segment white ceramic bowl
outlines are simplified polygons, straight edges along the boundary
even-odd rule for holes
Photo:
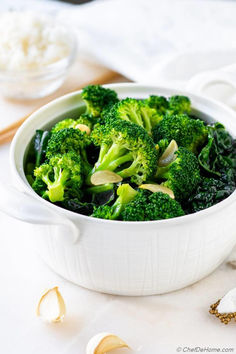
[[[10,157],[14,188],[4,189],[1,193],[0,205],[2,210],[19,219],[29,222],[46,226],[35,227],[34,239],[38,240],[37,248],[45,262],[60,275],[73,282],[87,288],[107,293],[125,295],[147,295],[164,293],[184,287],[197,281],[212,272],[225,258],[230,252],[236,242],[236,192],[226,199],[215,206],[194,214],[167,220],[143,222],[126,222],[102,220],[77,214],[58,207],[39,197],[30,187],[25,177],[23,167],[28,146],[37,129],[49,127],[57,121],[69,116],[77,116],[83,105],[81,98],[81,92],[75,92],[53,101],[32,114],[18,131],[12,143]],[[162,87],[146,86],[128,83],[122,84],[106,85],[117,91],[120,98],[131,97],[144,98],[151,94],[161,95],[186,94],[191,98],[193,107],[199,115],[208,122],[219,121],[223,123],[232,135],[236,137],[236,117],[235,113],[223,105],[208,99],[185,92]]]

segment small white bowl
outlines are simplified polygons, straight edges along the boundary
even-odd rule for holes
[[[67,76],[69,68],[73,63],[76,57],[77,51],[77,41],[74,34],[68,30],[68,37],[70,49],[68,56],[47,66],[40,67],[42,68],[17,71],[0,70],[0,93],[7,98],[23,100],[41,98],[49,95],[57,90],[63,83]]]
[[[40,227],[35,227],[32,236],[37,250],[49,266],[65,278],[81,286],[102,292],[123,295],[145,295],[158,294],[179,289],[195,282],[212,272],[228,255],[236,243],[236,191],[223,201],[207,209],[193,214],[166,220],[139,222],[127,222],[98,219],[74,213],[52,204],[37,195],[30,186],[25,176],[24,167],[28,147],[37,129],[46,129],[65,117],[76,117],[84,106],[80,91],[62,97],[53,101],[32,114],[17,132],[11,145],[10,162],[14,184],[18,189],[1,188],[0,209],[10,215],[27,222],[44,225]],[[229,108],[212,100],[208,99],[186,92],[163,87],[149,86],[128,83],[122,84],[106,85],[118,93],[120,98],[130,97],[139,98],[145,98],[152,94],[169,96],[179,94],[190,96],[195,113],[200,117],[208,122],[221,121],[232,135],[236,137],[236,114]]]

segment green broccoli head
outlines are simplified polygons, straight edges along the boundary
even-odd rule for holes
[[[168,106],[168,111],[172,114],[184,114],[182,113],[190,114],[191,112],[191,102],[189,98],[185,96],[177,95],[173,96],[171,96],[168,101],[169,107]]]
[[[82,132],[78,129],[69,128],[65,128],[54,133],[49,140],[47,147],[46,154],[46,158],[50,158],[58,153],[63,154],[68,152],[73,151],[80,155],[83,163],[84,168],[84,172],[87,173],[91,170],[91,166],[88,162],[86,152],[86,147],[91,144],[91,140],[89,136],[84,132]]]
[[[172,115],[166,114],[160,124],[153,128],[153,138],[156,143],[160,140],[165,138],[169,141],[174,140],[177,142],[178,146],[182,146],[195,153],[196,153],[198,148],[204,144],[207,138],[208,133],[207,128],[202,120],[190,118],[187,114],[182,114]]]
[[[166,98],[162,96],[151,95],[149,98],[144,100],[150,107],[155,109],[159,114],[164,115],[166,112],[169,106],[168,102]]]
[[[90,114],[94,117],[99,117],[105,108],[114,104],[119,101],[118,100],[117,93],[111,89],[105,88],[99,85],[89,85],[85,87],[84,87],[82,91],[82,99],[85,101],[86,105],[86,113]]]
[[[118,187],[117,191],[117,195],[118,197],[115,202],[111,205],[102,205],[98,207],[94,207],[94,210],[92,215],[91,216],[98,218],[107,219],[112,220],[119,219],[122,212],[127,204],[128,203],[135,198],[135,197],[138,192],[134,189],[128,184],[123,184]]]
[[[70,128],[71,128],[75,129],[77,124],[75,119],[74,119],[69,118],[65,119],[61,121],[60,121],[53,126],[51,132],[54,133],[55,133],[63,129]]]
[[[121,176],[123,179],[127,178],[131,178],[131,181],[139,185],[155,173],[157,162],[157,152],[154,143],[146,131],[142,128],[130,122],[121,120],[112,120],[108,125],[108,123],[103,126],[100,126],[92,132],[92,139],[95,145],[100,145],[100,150],[99,157],[91,173],[92,174],[97,171],[102,170],[109,170],[114,172]],[[88,184],[91,175],[87,179]]]
[[[116,120],[123,120],[131,122],[136,124],[140,126],[146,130],[150,135],[152,129],[162,118],[155,109],[150,107],[146,101],[138,100],[131,98],[127,98],[122,100],[113,106],[110,111],[105,118],[105,121]]]
[[[82,166],[80,156],[73,152],[69,152],[64,154],[57,154],[51,157],[48,162],[43,164],[35,169],[34,173],[36,180],[33,185],[34,190],[45,198],[46,196],[52,203],[56,202],[63,201],[66,194],[70,194],[74,197],[80,195],[80,188],[83,182],[82,175]]]
[[[95,121],[92,115],[90,114],[84,113],[76,120],[77,124],[78,126],[78,124],[82,124],[88,126],[92,131],[93,126],[95,123]]]
[[[159,192],[153,193],[147,190],[140,190],[132,201],[127,204],[124,209],[121,215],[122,220],[127,221],[143,221],[156,220],[167,219],[185,215],[183,210],[181,206],[176,200],[172,199],[169,195]]]
[[[163,185],[171,189],[174,193],[176,199],[181,201],[187,199],[193,192],[201,181],[200,170],[197,158],[194,154],[186,149],[187,148],[180,147],[176,153],[177,158],[165,167],[157,167],[156,178],[159,179],[165,180]]]
[[[68,118],[58,122],[52,129],[51,132],[54,133],[58,132],[60,130],[68,128],[79,129],[77,125],[82,124],[88,126],[90,130],[92,129],[93,125],[93,119],[91,115],[83,113],[78,119],[74,119]]]

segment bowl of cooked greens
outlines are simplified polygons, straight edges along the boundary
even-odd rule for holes
[[[236,199],[235,195],[236,147],[236,120],[235,113],[223,105],[211,100],[188,93],[167,88],[134,84],[115,84],[103,86],[87,86],[81,91],[64,96],[41,108],[30,117],[17,132],[11,147],[11,161],[13,176],[17,189],[5,192],[5,211],[25,221],[42,225],[35,229],[38,251],[50,267],[67,279],[86,288],[109,293],[125,295],[145,295],[162,293],[178,289],[197,281],[211,272],[223,261],[236,243]],[[16,201],[15,208],[9,206],[9,192]]]

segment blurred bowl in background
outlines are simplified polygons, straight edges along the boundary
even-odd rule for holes
[[[71,29],[56,21],[50,16],[43,14],[39,14],[32,12],[13,12],[3,13],[0,17],[0,29],[2,33],[0,44],[0,94],[8,98],[19,99],[23,100],[40,98],[48,95],[54,92],[62,85],[75,58],[77,53],[77,38]]]
[[[72,33],[70,35],[71,44],[70,42],[70,52],[68,56],[58,61],[47,66],[32,70],[10,71],[0,70],[0,92],[4,97],[9,98],[26,100],[27,99],[35,99],[44,97],[51,94],[55,91],[62,85],[66,78],[68,73],[69,69],[73,63],[76,57],[77,50],[77,46],[76,39]]]

